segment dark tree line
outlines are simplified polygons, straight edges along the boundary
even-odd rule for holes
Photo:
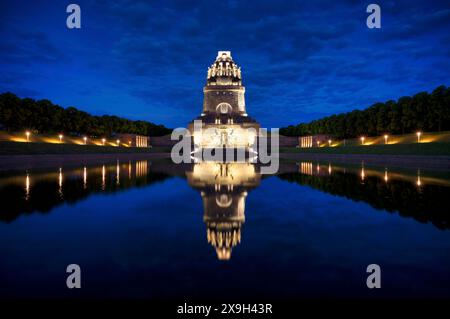
[[[167,179],[169,175],[151,172],[142,176],[136,176],[131,179],[126,178],[122,179],[118,185],[115,179],[115,175],[107,175],[105,185],[103,188],[102,175],[100,171],[95,168],[88,170],[89,182],[85,185],[81,176],[68,172],[70,177],[65,179],[62,188],[56,180],[40,179],[38,173],[35,184],[33,183],[29,197],[26,196],[24,187],[18,184],[10,184],[6,183],[0,190],[0,200],[2,204],[0,207],[0,222],[12,222],[22,214],[43,213],[50,213],[53,208],[65,203],[73,204],[81,200],[86,198],[91,194],[100,192],[105,193],[113,193],[122,191],[131,188],[140,188]],[[106,172],[116,172],[116,165],[106,167]],[[64,194],[63,198],[60,194],[61,188]]]
[[[363,135],[368,136],[379,136],[387,133],[392,134],[403,134],[415,132],[418,130],[431,132],[432,131],[446,131],[450,130],[450,87],[439,86],[430,94],[426,92],[421,92],[411,97],[402,97],[396,101],[391,100],[384,103],[377,103],[364,110],[357,110],[327,117],[310,122],[293,125],[280,129],[280,134],[288,136],[298,136],[320,134],[327,134],[339,139],[346,138],[355,138]]]
[[[419,222],[426,223],[430,222],[439,229],[446,230],[450,229],[450,216],[448,213],[448,206],[441,198],[447,198],[449,192],[447,187],[438,185],[425,185],[419,190],[416,184],[407,181],[398,179],[391,179],[388,184],[382,179],[378,177],[372,176],[367,177],[363,185],[361,185],[360,175],[349,173],[338,172],[331,175],[317,176],[313,176],[296,173],[285,173],[277,176],[281,179],[296,183],[300,185],[306,185],[324,192],[343,197],[356,201],[364,201],[376,209],[391,212],[397,212],[403,217],[412,217]]]
[[[92,136],[110,136],[116,133],[127,133],[151,136],[160,136],[168,134],[172,131],[162,125],[157,125],[150,122],[142,121],[134,121],[114,116],[105,115],[101,116],[94,116],[86,112],[81,111],[73,107],[64,108],[54,104],[48,100],[36,100],[29,98],[20,98],[10,92],[0,94],[0,128],[9,131],[14,131],[31,130],[38,133],[48,133],[52,134],[62,132],[66,134],[76,135],[85,134]]]

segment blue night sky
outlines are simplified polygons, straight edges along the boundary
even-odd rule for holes
[[[73,106],[97,115],[108,114],[151,121],[171,127],[186,126],[189,121],[200,114],[207,67],[213,62],[218,50],[230,50],[235,61],[242,67],[248,113],[267,127],[280,127],[369,106],[373,103],[433,89],[441,84],[450,85],[450,1],[336,1],[332,0],[296,1],[224,1],[132,1],[124,0],[106,1],[29,1],[15,0],[0,2],[0,92],[10,91],[22,97],[46,98],[64,107]],[[382,29],[366,28],[366,5],[374,2],[382,7]],[[66,28],[66,5],[77,2],[81,7],[82,29]]]

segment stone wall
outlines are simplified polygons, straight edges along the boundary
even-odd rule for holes
[[[230,88],[226,88],[218,86],[216,89],[211,87],[205,88],[204,97],[203,111],[215,113],[217,105],[221,103],[226,103],[230,104],[234,113],[245,113],[245,106],[244,93],[245,91],[243,87],[239,88],[234,87]]]

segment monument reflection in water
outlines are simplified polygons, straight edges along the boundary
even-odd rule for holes
[[[256,170],[256,166],[249,163],[240,163],[236,162],[230,163],[208,162],[194,164],[192,171],[186,172],[189,185],[200,191],[203,203],[204,219],[207,229],[207,240],[216,250],[218,259],[223,260],[227,260],[231,258],[232,249],[241,242],[241,228],[245,221],[245,202],[249,190],[258,186],[260,182],[260,175]]]

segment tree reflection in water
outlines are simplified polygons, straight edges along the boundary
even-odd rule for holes
[[[144,187],[173,176],[185,177],[190,185],[200,192],[204,209],[203,214],[207,229],[207,238],[209,243],[214,246],[220,259],[230,259],[232,248],[240,242],[242,225],[245,220],[245,203],[247,192],[259,186],[261,179],[257,165],[244,163],[202,163],[190,165],[177,165],[166,162],[131,161],[93,166],[83,166],[76,168],[57,167],[49,171],[32,170],[19,172],[3,172],[0,176],[0,221],[11,222],[22,214],[28,214],[36,212],[47,213],[53,208],[64,203],[72,204],[96,193],[113,193],[136,187]],[[379,210],[398,213],[424,223],[430,222],[440,229],[449,229],[450,216],[447,205],[450,194],[450,180],[441,174],[433,178],[424,171],[406,172],[391,171],[386,168],[376,169],[365,167],[352,168],[325,163],[302,162],[304,163],[282,164],[278,177],[283,180],[311,187],[320,191],[347,198],[356,201],[364,201]]]
[[[329,166],[316,164],[317,170],[308,169],[310,163],[299,163],[299,172],[288,172],[278,175],[281,179],[314,188],[324,192],[343,197],[356,201],[364,201],[376,209],[391,212],[397,212],[402,216],[411,217],[420,222],[425,223],[430,222],[439,229],[450,229],[450,214],[448,208],[448,199],[450,195],[450,183],[447,179],[427,178],[418,170],[415,175],[394,173],[389,173],[388,169],[378,170],[370,170],[362,165],[361,168],[353,168],[333,167],[333,174],[329,173]]]

